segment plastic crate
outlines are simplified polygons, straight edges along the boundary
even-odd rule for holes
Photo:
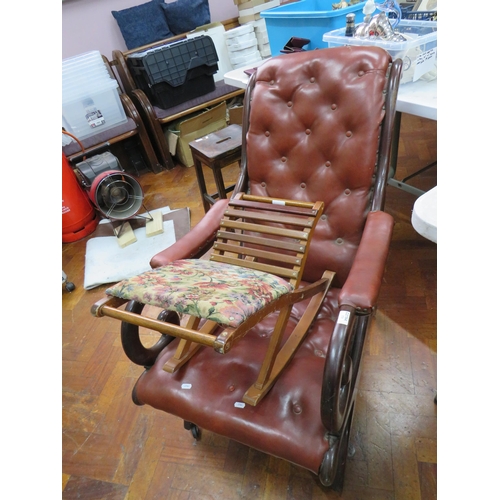
[[[213,40],[208,36],[203,35],[198,37],[190,38],[137,53],[128,56],[127,63],[137,86],[144,91],[153,104],[163,109],[167,109],[191,99],[201,96],[215,89],[214,75],[218,70],[218,56]]]
[[[437,11],[409,11],[407,12],[403,12],[403,16],[402,14],[403,19],[416,20],[422,20],[437,21]]]
[[[386,41],[378,37],[359,38],[355,37],[345,37],[345,27],[325,34],[323,39],[331,47],[350,45],[375,45],[387,50],[393,59],[401,58],[403,62],[403,71],[400,82],[402,84],[418,80],[425,75],[428,80],[437,77],[437,22],[408,20],[402,19],[394,30],[407,36],[409,40],[402,42],[396,42]]]
[[[401,6],[401,14],[402,19],[414,20],[418,20],[425,21],[423,20],[437,21],[437,11],[413,11],[413,5],[408,6]],[[392,19],[396,19],[396,13],[392,12],[387,13],[388,18]]]
[[[265,20],[272,56],[280,55],[280,51],[292,37],[296,37],[309,39],[310,43],[304,46],[304,50],[314,50],[328,47],[327,43],[323,41],[323,35],[327,32],[339,28],[345,27],[347,13],[355,13],[355,23],[362,22],[364,17],[362,10],[366,2],[364,1],[342,9],[332,10],[332,0],[299,0],[299,1],[262,11],[260,14]]]

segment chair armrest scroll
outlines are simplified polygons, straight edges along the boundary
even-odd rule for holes
[[[357,312],[370,313],[375,306],[381,285],[392,234],[394,222],[392,216],[382,211],[369,212],[361,241],[353,264],[348,277],[339,296],[339,306],[353,306]]]
[[[151,259],[150,264],[153,269],[162,266],[179,259],[194,258],[206,252],[216,237],[216,233],[220,226],[220,222],[224,212],[229,202],[229,199],[221,199],[216,202],[197,225],[178,241],[168,248],[157,254]]]

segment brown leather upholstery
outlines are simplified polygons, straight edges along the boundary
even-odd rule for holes
[[[304,200],[322,200],[325,204],[324,216],[315,231],[313,259],[309,259],[306,280],[313,281],[320,277],[324,269],[333,269],[337,272],[335,283],[340,286],[344,283],[360,240],[370,201],[380,125],[383,118],[384,89],[386,82],[386,71],[389,55],[383,52],[366,52],[361,58],[358,52],[346,47],[339,50],[339,58],[329,59],[321,51],[311,57],[309,53],[298,54],[293,65],[286,65],[285,57],[271,59],[257,74],[255,88],[253,93],[249,132],[247,136],[247,159],[251,193],[259,195]]]
[[[400,61],[392,65],[387,52],[375,47],[343,47],[280,56],[272,59],[259,68],[249,85],[246,97],[243,130],[242,173],[236,190],[248,187],[252,194],[281,198],[325,201],[325,211],[316,229],[303,282],[318,280],[325,268],[337,272],[335,281],[311,330],[293,359],[267,395],[257,406],[237,407],[244,393],[256,378],[276,317],[268,317],[237,343],[227,355],[220,355],[211,349],[201,349],[188,364],[172,375],[162,370],[164,363],[174,352],[177,341],[170,343],[137,381],[133,397],[136,404],[148,404],[204,428],[306,468],[319,475],[323,483],[341,488],[363,341],[380,287],[392,232],[393,218],[382,211],[396,98],[389,87],[398,88]],[[192,255],[201,249],[214,230],[227,200],[220,200],[185,239],[153,258],[152,265],[158,266],[178,257]],[[307,302],[294,306],[285,338],[302,316]]]

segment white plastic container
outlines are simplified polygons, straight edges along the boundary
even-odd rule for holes
[[[269,37],[267,33],[268,32],[256,32],[256,37],[259,45],[269,44]]]
[[[345,28],[334,30],[324,34],[323,41],[327,42],[329,47],[352,45],[362,46],[375,45],[387,50],[393,59],[401,58],[403,62],[403,71],[400,82],[402,84],[415,81],[421,78],[431,80],[437,78],[437,21],[420,21],[403,19],[394,30],[407,37],[408,41],[400,42],[385,41],[377,37],[360,38],[344,36]]]
[[[254,62],[262,61],[262,57],[259,51],[257,49],[256,51],[249,55],[234,59],[234,63],[232,59],[232,63],[235,70],[236,69],[245,66]]]
[[[263,59],[271,56],[271,52],[270,43],[259,46],[259,51]]]
[[[256,45],[251,49],[245,50],[232,53],[232,52],[229,53],[229,57],[232,65],[238,65],[243,64],[247,61],[252,61],[257,55],[261,55]]]
[[[254,31],[257,33],[267,33],[267,31],[265,19],[263,19],[263,18],[253,22],[254,27]]]
[[[250,42],[254,41],[256,38],[256,36],[254,32],[250,32],[241,35],[229,38],[226,39],[226,44],[228,48],[229,48]]]
[[[126,121],[127,119],[119,96],[117,80],[110,80],[109,83],[103,84],[100,88],[90,92],[86,90],[83,83],[81,90],[72,94],[62,101],[62,120],[64,128],[81,140],[106,130]]]
[[[252,40],[246,42],[231,44],[233,45],[228,45],[228,49],[230,57],[233,55],[241,55],[245,53],[251,52],[256,49],[258,43],[255,34]]]
[[[231,29],[225,32],[224,36],[226,40],[253,32],[254,31],[253,24],[249,23],[239,27]]]
[[[99,51],[91,51],[62,60],[62,124],[65,129],[80,139],[84,139],[128,121],[118,92],[118,82],[111,77]]]

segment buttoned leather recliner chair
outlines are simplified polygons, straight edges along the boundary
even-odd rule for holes
[[[133,401],[139,405],[148,405],[179,417],[198,439],[203,428],[313,471],[324,485],[342,490],[364,341],[376,306],[392,235],[393,218],[383,211],[401,63],[379,47],[339,47],[284,55],[270,59],[252,75],[245,97],[243,125],[241,172],[232,199],[242,192],[253,196],[324,203],[324,209],[315,227],[299,288],[318,281],[327,269],[336,273],[318,311],[308,324],[305,336],[266,394],[255,405],[245,403],[245,393],[258,377],[279,312],[274,312],[259,321],[223,355],[209,347],[202,347],[184,364],[172,373],[163,368],[174,355],[183,339],[176,338],[176,326],[185,320],[173,311],[131,300],[125,307],[121,341],[131,361],[146,367],[133,389]],[[160,270],[181,259],[207,258],[207,250],[216,238],[230,200],[219,200],[187,235],[172,246],[151,258],[153,270]],[[153,347],[146,347],[141,343],[142,315],[146,310],[159,312],[158,323],[170,324]],[[294,303],[282,337],[284,345],[307,311],[308,300]],[[113,307],[115,296],[94,305],[93,314],[122,318],[119,300]]]

